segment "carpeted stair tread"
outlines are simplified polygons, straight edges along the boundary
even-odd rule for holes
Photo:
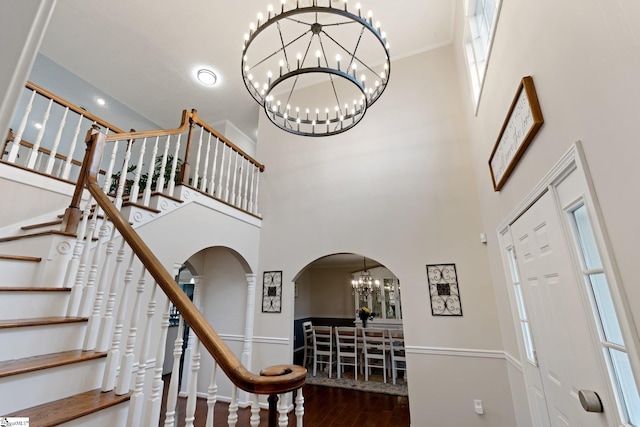
[[[95,389],[87,392],[19,411],[4,416],[11,417],[28,417],[30,427],[53,427],[118,404],[126,401],[130,399],[130,394],[117,396],[114,391],[104,393],[99,389]]]

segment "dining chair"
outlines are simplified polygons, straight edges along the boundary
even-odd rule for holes
[[[354,377],[357,381],[358,354],[359,355],[357,340],[357,327],[336,327],[335,330],[337,357],[337,378],[340,379],[341,375],[344,371],[344,366],[354,366]]]
[[[332,367],[335,362],[334,355],[333,342],[332,327],[328,326],[313,326],[312,332],[313,334],[313,348],[314,352],[313,357],[313,376],[317,376],[317,369],[318,365],[323,365],[328,366],[328,375],[331,379],[332,371]]]
[[[364,346],[365,380],[367,382],[372,367],[382,369],[384,382],[386,383],[386,371],[387,367],[386,360],[386,335],[384,329],[374,328],[362,328]]]
[[[314,354],[313,345],[313,334],[312,332],[313,326],[311,321],[306,321],[302,323],[303,330],[304,344],[304,351],[303,366],[307,368],[307,364],[313,359],[313,352]]]
[[[388,331],[389,335],[392,376],[393,385],[395,385],[397,381],[398,371],[404,371],[404,381],[406,382],[407,375],[406,374],[406,362],[404,338],[403,329],[389,329]]]

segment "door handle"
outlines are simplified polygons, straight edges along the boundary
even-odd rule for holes
[[[589,390],[579,390],[578,394],[580,402],[584,410],[588,412],[595,412],[599,413],[603,412],[603,408],[602,403],[599,396],[596,392]]]

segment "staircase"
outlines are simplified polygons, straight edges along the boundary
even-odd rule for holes
[[[196,111],[183,111],[181,127],[169,130],[125,133],[106,124],[103,133],[94,125],[87,135],[84,161],[72,159],[81,122],[87,119],[79,108],[64,104],[79,114],[72,145],[60,139],[65,120],[61,122],[55,140],[46,148],[47,141],[39,133],[34,144],[23,140],[28,108],[15,135],[10,132],[0,157],[0,182],[3,186],[4,203],[0,209],[0,221],[7,217],[14,219],[0,225],[0,418],[29,418],[29,426],[76,426],[158,427],[163,389],[162,371],[171,304],[181,315],[178,337],[173,345],[173,374],[168,386],[164,427],[174,427],[180,422],[193,427],[201,355],[212,359],[214,375],[207,390],[207,426],[212,426],[216,399],[229,401],[228,426],[236,426],[239,405],[251,406],[251,426],[259,426],[261,405],[269,408],[269,427],[287,425],[287,413],[295,406],[295,426],[302,427],[304,401],[301,391],[307,370],[290,364],[265,368],[258,374],[250,373],[176,284],[172,276],[136,231],[162,218],[167,218],[191,203],[211,214],[207,227],[215,227],[214,218],[221,218],[227,232],[237,229],[237,236],[246,236],[246,228],[259,227],[258,194],[261,165],[198,118]],[[227,376],[233,388],[228,396],[217,396],[216,373]],[[187,394],[185,419],[179,420],[176,409],[178,392]],[[191,327],[189,348],[183,356],[181,342],[183,322]],[[185,359],[186,386],[178,390],[178,368],[181,357]],[[255,295],[255,274],[246,274],[250,295]],[[43,90],[28,86],[31,100]],[[63,215],[60,211],[60,194],[68,207]],[[250,361],[250,346],[245,346],[242,357]],[[250,326],[254,315],[247,315]]]
[[[1,254],[0,259],[0,298],[3,307],[0,311],[0,382],[0,414],[7,417],[28,417],[30,427],[69,426],[124,425],[130,393],[118,396],[113,392],[101,393],[101,379],[107,352],[82,351],[83,339],[87,325],[88,318],[65,316],[71,289],[64,287],[51,287],[41,281],[33,281],[42,265],[42,257],[22,254]],[[42,233],[24,236],[19,239],[43,239]]]

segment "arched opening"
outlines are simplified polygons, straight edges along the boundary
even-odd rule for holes
[[[236,251],[227,247],[218,246],[204,249],[192,255],[182,265],[176,264],[176,281],[201,311],[207,320],[238,358],[242,358],[246,318],[247,296],[247,275],[251,273],[249,265],[242,255]],[[175,309],[171,308],[170,315],[170,326],[168,331],[163,374],[170,374],[175,366],[174,349],[179,334],[183,341],[179,367],[180,391],[186,392],[190,381],[194,336],[189,330],[188,325],[184,325],[182,334],[178,332],[180,315]],[[206,394],[213,370],[213,358],[201,348],[200,365],[198,372],[198,392]],[[218,396],[231,397],[231,383],[225,376],[218,376]]]
[[[308,264],[295,276],[294,305],[294,363],[305,366],[305,337],[304,325],[310,322],[314,326],[331,326],[334,335],[337,327],[351,327],[381,330],[388,347],[386,348],[388,384],[392,383],[390,338],[392,330],[402,333],[403,329],[399,279],[391,271],[378,261],[359,254],[341,253],[321,257]],[[341,379],[363,380],[365,375],[355,375],[355,366],[341,366]],[[405,371],[397,372],[396,378],[406,392]],[[365,324],[358,314],[359,309],[366,309],[370,311]],[[313,356],[308,354],[306,360],[306,367],[313,373]],[[384,381],[386,375],[369,376],[369,381]],[[363,278],[367,279],[371,280],[371,286],[362,285]],[[334,364],[332,378],[337,378],[337,364]],[[357,369],[362,373],[360,366],[365,367],[361,359]],[[357,335],[361,337],[362,332],[356,331]],[[312,344],[307,341],[307,348]]]

